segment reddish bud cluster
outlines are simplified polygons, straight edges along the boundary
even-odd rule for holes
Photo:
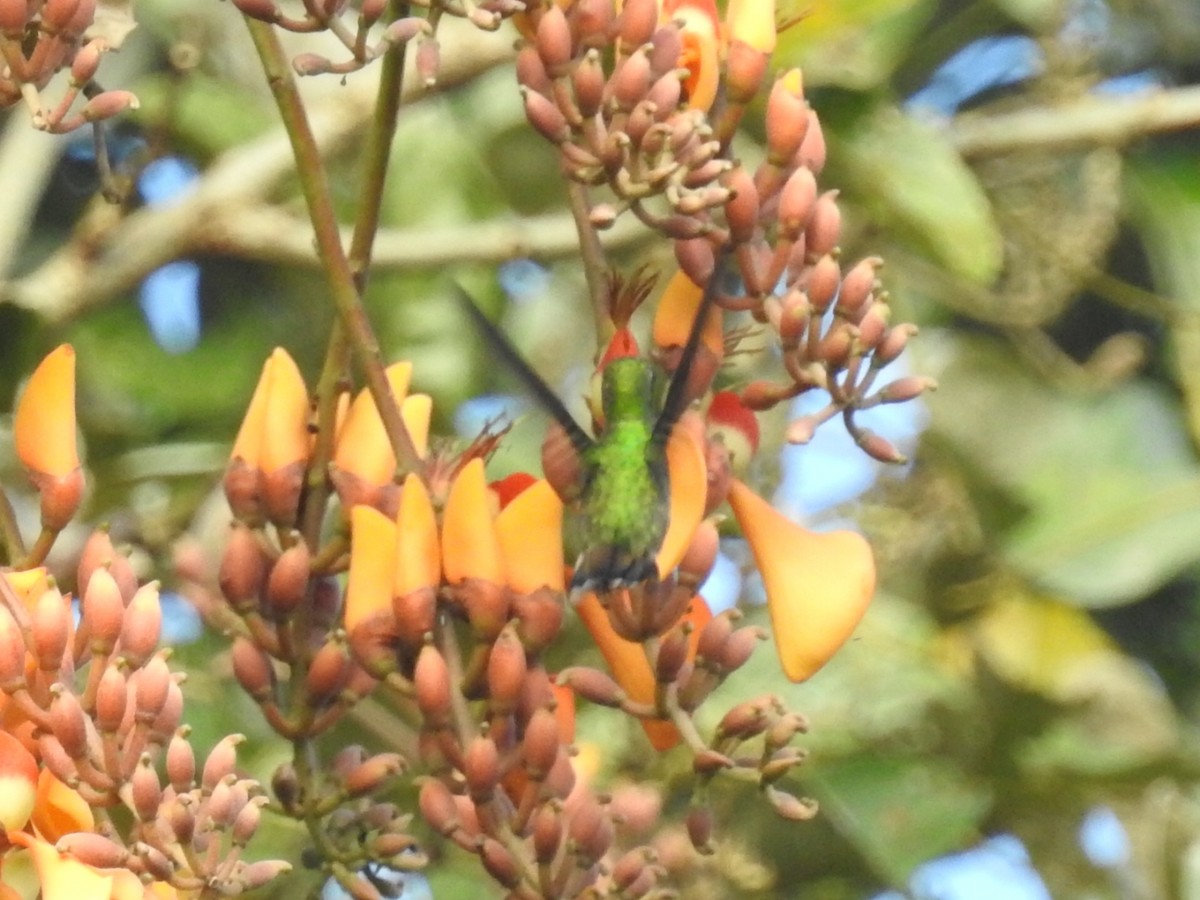
[[[72,116],[71,109],[83,88],[92,82],[103,54],[110,48],[103,39],[85,40],[85,32],[92,26],[97,7],[97,0],[0,0],[0,46],[3,50],[4,67],[0,75],[0,108],[12,106],[23,99],[30,104],[34,127],[55,133],[70,132],[88,123],[112,117],[128,108],[138,108],[137,100],[130,92],[117,90],[97,92]],[[41,106],[39,93],[61,69],[69,72],[68,88],[50,109]]]
[[[626,208],[668,235],[687,238],[705,230],[705,212],[725,204],[731,193],[719,180],[732,164],[719,157],[721,149],[701,109],[685,108],[683,42],[677,22],[659,24],[656,0],[628,0],[617,13],[611,0],[582,0],[565,11],[554,3],[530,12],[532,38],[518,53],[517,70],[527,117],[536,130],[558,147],[563,168],[567,176],[585,185],[606,185],[616,197],[616,206],[595,206],[592,218],[596,227],[606,227]],[[666,208],[656,210],[650,201],[660,197]],[[610,69],[606,61],[610,47],[615,55]]]
[[[284,863],[248,864],[229,848],[245,846],[257,829],[259,808],[266,802],[257,783],[234,774],[234,736],[218,743],[207,758],[199,782],[186,726],[181,726],[183,703],[180,680],[167,665],[168,651],[158,649],[162,617],[157,582],[139,585],[128,560],[115,551],[106,532],[97,531],[86,541],[76,573],[81,590],[79,622],[73,620],[70,597],[62,595],[41,569],[0,572],[0,698],[7,729],[31,749],[42,771],[38,791],[59,790],[72,801],[100,811],[127,806],[135,818],[128,830],[91,833],[90,819],[64,813],[56,826],[50,817],[37,820],[41,836],[52,841],[70,830],[57,847],[92,867],[125,869],[149,881],[165,882],[184,892],[206,888],[229,897],[260,885],[288,867]],[[162,782],[156,763],[164,759],[167,783]]]

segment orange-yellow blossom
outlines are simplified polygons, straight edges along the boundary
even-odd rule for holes
[[[702,288],[694,283],[683,270],[677,269],[667,284],[656,310],[652,330],[653,343],[659,348],[685,346],[704,294]],[[724,354],[724,341],[721,310],[713,305],[709,310],[701,337],[702,344],[719,360]]]
[[[32,374],[16,408],[13,428],[17,453],[23,465],[32,472],[49,477],[60,478],[74,472],[80,465],[76,443],[75,392],[76,388],[75,353],[70,344],[63,344],[46,356]]]
[[[707,472],[704,451],[695,433],[685,425],[676,425],[668,441],[666,451],[670,487],[668,527],[656,558],[660,578],[665,578],[676,569],[683,558],[703,517],[707,494]]]
[[[517,594],[529,594],[545,586],[560,592],[565,590],[564,563],[562,539],[563,503],[547,480],[538,480],[522,491],[503,507],[495,521],[495,528],[503,555],[508,584]]]
[[[46,568],[38,566],[27,569],[7,571],[1,574],[27,609],[32,610],[37,601],[50,586]]]
[[[310,442],[307,424],[309,412],[308,392],[298,366],[286,350],[276,347],[266,361],[231,451],[231,459],[241,459],[253,468],[269,473],[307,458]]]
[[[11,842],[28,850],[34,864],[41,889],[41,900],[108,900],[112,895],[114,879],[112,873],[102,873],[59,851],[51,844],[23,832],[16,832],[9,835]]]
[[[393,596],[403,597],[414,591],[437,587],[441,573],[441,557],[435,510],[427,488],[421,477],[410,473],[406,478],[401,492],[396,523],[396,560],[393,581]]]
[[[371,507],[359,505],[351,509],[351,551],[345,599],[344,627],[351,635],[357,626],[381,613],[391,617],[392,588],[396,571],[397,530],[395,521]]]
[[[769,55],[774,51],[777,38],[775,0],[729,0],[726,16],[727,40],[731,43],[739,41],[761,53]]]
[[[36,759],[19,739],[5,731],[0,731],[0,824],[7,833],[24,828],[34,809],[37,790],[38,768]]]
[[[786,676],[796,683],[813,676],[849,638],[866,610],[874,592],[876,573],[871,547],[860,534],[844,530],[827,533],[812,532],[785,517],[743,483],[734,479],[727,499],[749,545],[764,583],[775,645]]]
[[[491,513],[491,493],[487,485],[483,459],[476,457],[463,466],[450,487],[443,514],[442,533],[442,564],[446,580],[451,584],[458,584],[469,578],[474,578],[497,585],[505,584],[504,560],[500,542]]]
[[[364,388],[354,400],[339,433],[333,464],[342,471],[351,473],[369,484],[378,486],[392,482],[397,462],[377,407],[369,391]],[[395,400],[402,412],[412,373],[412,363],[399,362],[387,367],[386,374]]]
[[[631,700],[645,704],[654,704],[657,682],[642,645],[627,640],[616,633],[612,626],[607,612],[594,592],[587,592],[577,605],[576,610],[602,655],[613,677]],[[670,721],[642,719],[641,723],[652,745],[659,751],[669,750],[680,742],[682,736]]]
[[[680,22],[683,47],[678,65],[689,72],[683,84],[689,108],[707,112],[713,104],[718,86],[721,28],[715,2],[711,0],[664,0],[662,7],[662,20]]]
[[[78,792],[71,788],[47,770],[43,769],[40,773],[37,781],[35,805],[32,816],[32,823],[39,835],[53,843],[68,833],[94,830],[95,824],[91,808]]]

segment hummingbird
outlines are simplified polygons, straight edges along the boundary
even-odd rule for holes
[[[721,268],[719,262],[707,285],[683,350],[664,394],[659,391],[660,372],[655,363],[639,356],[619,356],[602,365],[600,403],[603,419],[592,436],[579,424],[558,397],[460,286],[458,291],[462,305],[491,350],[520,380],[537,401],[561,427],[579,462],[579,482],[567,499],[564,544],[578,552],[570,589],[609,591],[659,578],[655,559],[667,531],[670,489],[665,447],[675,425],[689,404],[688,375],[695,360],[703,328],[714,298]]]

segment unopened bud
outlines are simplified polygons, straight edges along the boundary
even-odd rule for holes
[[[212,791],[221,780],[234,772],[236,764],[236,747],[245,740],[244,735],[234,734],[225,737],[216,744],[207,757],[202,771],[201,786],[207,791]]]

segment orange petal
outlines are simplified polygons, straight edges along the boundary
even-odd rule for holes
[[[641,703],[655,703],[656,679],[641,645],[624,639],[613,630],[606,611],[593,592],[586,592],[575,608],[605,660],[613,677],[630,698]],[[641,720],[644,729],[653,746],[661,752],[670,749],[680,742],[680,735],[673,724],[664,720]]]
[[[391,481],[395,473],[396,459],[374,400],[368,389],[363,389],[354,400],[340,431],[333,464],[343,471],[350,472],[372,485],[384,485]],[[400,362],[388,367],[387,375],[395,401],[402,405],[406,395],[413,367],[410,362]]]
[[[79,468],[76,440],[75,389],[75,352],[69,344],[63,344],[46,356],[32,374],[16,407],[14,425],[16,450],[23,465],[32,472],[61,478]]]
[[[5,578],[16,594],[22,601],[27,609],[32,610],[35,603],[49,587],[47,571],[44,567],[36,567],[30,569],[4,572],[0,577]]]
[[[730,0],[727,10],[726,21],[729,42],[740,41],[764,54],[771,54],[774,50],[777,37],[775,0]]]
[[[659,574],[664,578],[679,565],[703,516],[707,493],[707,472],[703,448],[693,432],[688,428],[677,425],[668,441],[666,450],[670,485],[670,504],[668,529],[656,558]]]
[[[109,900],[112,888],[112,876],[100,872],[55,849],[51,844],[21,832],[9,834],[10,841],[29,850],[35,865],[41,887],[41,900]]]
[[[547,481],[539,480],[519,494],[503,508],[495,521],[495,528],[504,557],[509,586],[518,594],[528,594],[544,586],[560,592],[565,589],[562,537],[563,503]]]
[[[397,537],[395,569],[393,579],[393,596],[404,597],[414,591],[427,587],[436,587],[440,579],[441,561],[435,511],[426,485],[416,474],[408,474],[400,496],[396,530]]]
[[[720,36],[721,30],[715,3],[710,0],[686,0],[680,3],[667,0],[663,4],[663,20],[682,22],[681,34],[683,48],[678,65],[689,72],[684,84],[689,108],[707,111],[714,101],[719,79]]]
[[[401,415],[418,456],[424,457],[428,446],[428,436],[432,410],[432,399],[429,395],[421,394],[413,394],[404,398],[401,407]]]
[[[37,833],[53,843],[66,834],[78,831],[89,831],[94,829],[94,817],[90,807],[80,794],[61,781],[46,769],[39,774],[37,786],[37,796],[32,821]]]
[[[307,458],[311,440],[308,429],[309,407],[308,391],[298,367],[290,355],[281,348],[275,348],[264,367],[264,376],[267,381],[266,401],[262,422],[262,445],[260,451],[259,466],[266,474]]]
[[[442,539],[443,569],[447,582],[458,584],[468,578],[478,578],[496,585],[504,584],[504,561],[500,544],[491,515],[490,491],[487,486],[483,460],[477,457],[469,461],[457,475],[449,491],[443,514]]]
[[[133,872],[124,869],[108,870],[113,878],[111,894],[111,900],[146,900],[149,891],[153,889],[153,885],[149,886],[143,885],[140,880]],[[163,885],[163,882],[155,882],[154,885]]]
[[[786,675],[796,683],[807,679],[820,669],[846,641],[860,621],[873,594],[876,574],[871,547],[861,535],[847,530],[818,534],[791,521],[735,478],[729,493],[729,503],[750,547],[764,582],[776,648]]]
[[[0,825],[9,832],[24,828],[34,808],[38,775],[38,767],[35,758],[18,738],[4,731],[0,731]]]
[[[344,611],[344,628],[351,634],[357,625],[381,612],[391,616],[391,594],[396,564],[397,531],[395,523],[382,513],[370,507],[359,505],[351,509],[351,535],[352,541]]]
[[[677,270],[668,283],[656,309],[652,332],[653,343],[660,348],[683,347],[686,343],[703,297],[703,291],[681,270]],[[724,341],[720,309],[713,307],[710,311],[701,336],[702,343],[719,359],[724,355]]]
[[[264,364],[232,448],[230,459],[242,459],[252,468],[261,468],[261,456],[270,386],[272,381],[273,361],[277,352],[287,352],[277,348]]]

